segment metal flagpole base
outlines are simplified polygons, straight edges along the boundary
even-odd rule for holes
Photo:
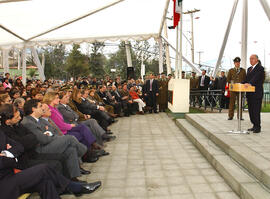
[[[232,131],[228,131],[228,133],[237,134],[250,134],[250,132],[245,130],[240,131],[242,130],[230,130]]]

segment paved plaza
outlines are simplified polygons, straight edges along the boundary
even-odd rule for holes
[[[102,180],[102,188],[90,195],[83,196],[80,198],[111,199],[166,199],[170,198],[177,199],[235,199],[239,198],[224,181],[200,153],[178,128],[172,120],[163,112],[158,114],[136,115],[129,117],[120,118],[118,122],[111,127],[117,138],[115,141],[108,143],[106,150],[112,154],[101,158],[97,163],[91,164],[84,164],[84,168],[91,170],[92,174],[80,177],[81,179],[89,181]],[[63,196],[63,198],[75,198],[71,196]]]

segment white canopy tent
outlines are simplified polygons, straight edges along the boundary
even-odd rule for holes
[[[0,49],[19,48],[63,43],[65,44],[86,42],[126,40],[132,39],[137,40],[143,40],[151,38],[159,38],[161,23],[163,23],[163,13],[167,9],[169,0],[78,0],[74,1],[70,0],[33,0],[31,1],[25,1],[1,4],[0,9]],[[133,9],[139,7],[140,9]]]
[[[41,80],[45,80],[44,70],[38,58],[35,48],[37,46],[41,46],[61,44],[67,44],[89,42],[87,43],[110,41],[145,40],[153,38],[160,42],[160,49],[162,48],[161,41],[162,31],[166,15],[170,0],[77,0],[31,0],[27,1],[21,1],[9,3],[0,3],[0,50],[5,54],[12,48],[21,49],[24,57],[26,48],[30,48],[34,57],[34,60],[39,70]],[[26,70],[23,62],[23,80],[25,81]],[[4,68],[8,71],[8,63],[3,61]],[[164,64],[161,59],[159,64]],[[25,57],[21,60],[25,62]],[[162,69],[161,65],[159,68]]]

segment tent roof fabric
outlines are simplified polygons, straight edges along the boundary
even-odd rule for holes
[[[0,49],[19,48],[35,46],[42,46],[50,44],[57,44],[62,43],[66,44],[88,42],[103,42],[108,40],[112,41],[121,40],[146,40],[150,38],[155,38],[159,37],[159,31],[164,11],[168,0],[87,0],[45,0],[33,0],[2,4],[0,8]],[[62,27],[47,33],[47,31],[87,14],[88,16]],[[115,4],[105,9],[100,9],[109,4]],[[10,33],[12,32],[21,37],[21,39]]]

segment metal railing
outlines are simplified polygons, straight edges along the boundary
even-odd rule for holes
[[[199,108],[204,107],[205,111],[208,108],[210,108],[212,112],[214,110],[212,109],[217,109],[220,113],[222,109],[221,104],[221,100],[223,95],[223,91],[221,90],[191,90],[190,93],[190,106],[196,107],[197,105]]]

